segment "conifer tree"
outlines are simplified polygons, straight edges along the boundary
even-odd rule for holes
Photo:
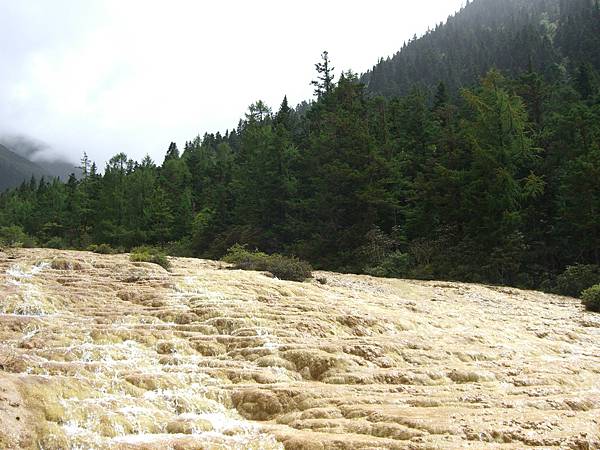
[[[314,64],[317,72],[317,79],[312,81],[311,84],[315,87],[314,92],[318,99],[330,93],[334,86],[334,73],[335,68],[331,66],[331,62],[327,51],[324,51],[321,56],[321,62]]]

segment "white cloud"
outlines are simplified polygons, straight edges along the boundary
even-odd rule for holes
[[[250,103],[260,98],[276,108],[285,94],[294,103],[311,97],[310,79],[321,51],[327,48],[337,70],[350,69],[360,73],[370,68],[379,57],[393,54],[414,34],[421,34],[461,7],[462,0],[422,0],[418,3],[381,0],[363,1],[284,1],[280,0],[203,2],[198,0],[153,1],[149,0],[52,0],[0,2],[0,37],[6,72],[0,76],[0,132],[25,134],[46,142],[76,160],[84,150],[101,164],[116,152],[124,151],[138,160],[146,153],[160,161],[169,142],[174,139],[181,144],[195,135],[234,127]]]

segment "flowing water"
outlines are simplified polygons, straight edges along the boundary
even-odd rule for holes
[[[221,389],[219,379],[197,369],[203,357],[193,353],[178,334],[178,323],[158,319],[143,308],[128,305],[124,308],[103,301],[98,304],[87,300],[95,295],[93,283],[75,293],[75,298],[68,298],[58,286],[47,286],[40,277],[51,265],[45,260],[30,266],[22,263],[11,265],[5,272],[5,295],[0,304],[0,311],[5,318],[14,317],[23,328],[23,332],[4,347],[4,351],[27,349],[23,356],[27,361],[23,389],[25,397],[33,397],[32,406],[38,406],[46,424],[42,424],[36,445],[40,448],[102,449],[135,446],[158,448],[197,447],[198,443],[211,448],[281,448],[273,437],[261,432],[257,426],[244,419],[232,408],[230,399]],[[172,306],[174,311],[183,310],[192,293],[185,290],[192,278],[164,298],[164,303]],[[62,281],[62,285],[88,284],[90,280],[76,276]]]
[[[324,273],[318,274],[328,282],[288,283],[259,273],[234,271],[217,262],[174,258],[172,273],[152,264],[129,262],[126,255],[106,256],[89,253],[45,250],[15,250],[0,257],[0,448],[77,449],[287,449],[356,448],[600,448],[600,316],[584,312],[576,300],[510,289],[451,283],[416,282]]]

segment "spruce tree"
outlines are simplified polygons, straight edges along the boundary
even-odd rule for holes
[[[335,68],[331,66],[331,62],[327,51],[324,51],[321,56],[321,62],[314,64],[317,72],[317,79],[312,81],[311,83],[315,88],[314,93],[317,98],[320,98],[330,93],[334,86],[334,73]]]

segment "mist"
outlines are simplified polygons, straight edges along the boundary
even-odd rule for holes
[[[38,160],[66,160],[75,164],[85,151],[101,167],[113,155],[121,151],[138,160],[147,154],[160,162],[170,142],[175,140],[181,148],[184,142],[207,132],[225,131],[235,126],[250,104],[260,99],[276,109],[285,95],[293,104],[313,98],[310,82],[314,77],[314,66],[323,50],[328,50],[336,68],[336,74],[348,69],[361,73],[371,68],[379,58],[394,54],[415,34],[420,35],[461,8],[463,0],[428,0],[415,4],[377,0],[367,6],[358,1],[248,2],[231,0],[215,3],[180,0],[169,2],[132,0],[122,1],[29,0],[25,2],[1,2],[0,7],[0,40],[4,69],[0,75],[0,140]]]

